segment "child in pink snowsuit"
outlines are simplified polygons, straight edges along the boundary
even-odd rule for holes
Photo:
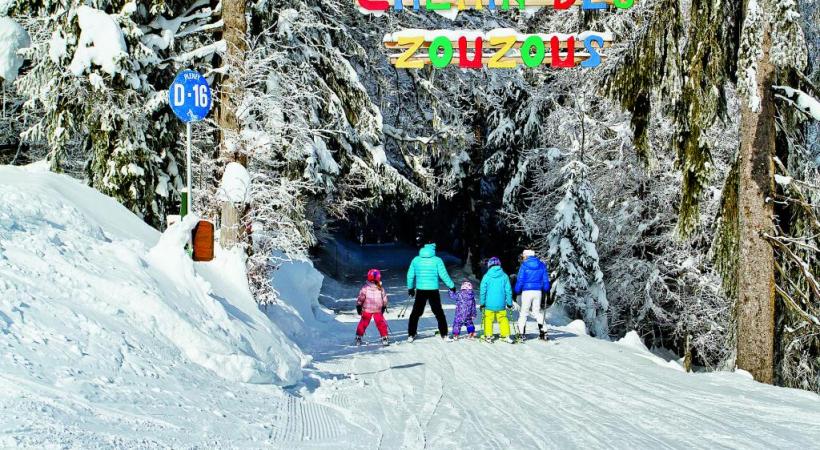
[[[388,302],[386,293],[381,283],[380,271],[372,268],[368,273],[368,281],[360,290],[357,301],[357,312],[362,316],[356,331],[356,343],[361,344],[361,338],[364,334],[372,319],[376,321],[376,326],[381,336],[384,345],[388,345],[388,327],[384,315]]]

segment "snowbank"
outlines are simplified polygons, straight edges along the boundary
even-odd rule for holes
[[[57,381],[62,370],[82,369],[83,377],[115,379],[124,361],[139,357],[150,360],[149,367],[170,360],[182,365],[194,363],[229,381],[290,385],[301,378],[301,368],[307,358],[257,307],[248,290],[243,271],[244,263],[240,255],[219,251],[214,263],[193,264],[182,248],[196,220],[192,215],[169,229],[162,236],[116,202],[64,175],[0,166],[0,293],[0,332],[7,343],[6,354],[31,363],[15,367],[23,378]],[[0,374],[13,369],[3,363]]]
[[[18,51],[27,47],[31,44],[29,35],[22,26],[10,18],[6,17],[0,17],[0,76],[5,82],[8,85],[17,78],[18,72],[24,61],[23,57],[18,54]],[[0,12],[2,12],[2,5],[0,5]]]
[[[629,347],[636,350],[640,352],[650,353],[649,349],[647,348],[638,334],[634,329],[626,334],[623,338],[619,339],[616,343],[623,346]]]
[[[586,325],[583,320],[574,320],[567,325],[559,329],[580,336],[585,336],[589,334],[587,330]]]
[[[288,261],[272,274],[272,282],[280,297],[280,301],[267,307],[266,312],[270,320],[274,322],[287,336],[301,343],[319,333],[323,333],[323,324],[332,321],[332,314],[321,307],[318,300],[324,277],[309,261]]]
[[[668,361],[652,353],[645,345],[636,331],[633,330],[629,332],[622,338],[615,342],[615,344],[632,349],[637,351],[636,355],[649,360],[660,366],[669,368],[680,371],[685,371],[683,367],[674,360],[670,360]]]

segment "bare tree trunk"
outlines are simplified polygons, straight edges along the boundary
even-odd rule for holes
[[[222,156],[246,165],[246,161],[242,161],[239,155],[225,154],[237,150],[226,148],[225,143],[226,136],[239,130],[237,115],[237,106],[241,96],[241,88],[235,85],[230,73],[232,67],[240,67],[244,59],[244,54],[247,49],[246,36],[247,29],[245,0],[223,0],[222,18],[224,23],[223,38],[226,42],[226,48],[225,63],[228,67],[228,72],[220,79],[220,89],[219,108],[217,112],[217,123],[221,131],[220,140]]]
[[[775,105],[771,87],[774,81],[775,69],[769,59],[771,44],[771,36],[768,29],[764,33],[763,56],[758,64],[757,82],[761,89],[761,106],[758,112],[753,112],[745,101],[741,107],[740,152],[740,171],[738,196],[739,218],[739,256],[737,282],[737,367],[749,371],[759,382],[772,383],[774,376],[775,301],[774,278],[774,256],[772,247],[760,235],[765,232],[771,233],[773,229],[773,205],[771,198],[774,191],[773,175],[774,171],[772,158],[775,150]]]
[[[236,85],[230,73],[232,68],[240,67],[244,59],[244,54],[247,49],[246,40],[247,25],[246,20],[246,5],[245,0],[223,0],[222,18],[224,23],[223,34],[227,49],[224,62],[228,67],[227,75],[223,76],[220,82],[220,88],[219,107],[216,118],[220,136],[220,155],[224,160],[238,162],[247,168],[248,160],[247,154],[236,145],[227,145],[226,140],[235,139],[239,131],[239,123],[237,117],[237,107],[242,95],[240,86]],[[221,210],[220,244],[225,248],[229,248],[243,240],[243,214],[242,205],[237,205],[231,202],[223,202]]]

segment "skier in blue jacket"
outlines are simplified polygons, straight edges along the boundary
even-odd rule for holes
[[[436,244],[430,240],[420,249],[419,255],[412,260],[407,273],[407,286],[409,295],[415,298],[408,322],[408,342],[413,342],[417,332],[418,322],[428,302],[437,320],[439,332],[443,339],[448,339],[448,326],[441,302],[439,291],[439,281],[443,282],[451,291],[455,293],[455,286],[448,273],[442,259],[436,256]]]
[[[480,300],[479,304],[483,314],[484,340],[492,341],[493,331],[493,324],[497,320],[499,325],[500,335],[509,343],[515,342],[509,337],[510,327],[506,309],[511,309],[513,305],[511,284],[508,275],[502,270],[500,261],[498,257],[493,257],[488,260],[488,270],[480,282]]]
[[[531,312],[538,324],[540,339],[548,339],[544,327],[544,317],[541,311],[541,306],[542,292],[545,296],[549,291],[550,287],[549,274],[546,265],[539,259],[535,255],[534,251],[525,249],[522,255],[524,259],[519,270],[515,287],[515,293],[521,295],[521,309],[518,321],[518,327],[521,335],[524,336],[527,319]]]

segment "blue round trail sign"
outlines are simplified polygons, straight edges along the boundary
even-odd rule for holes
[[[184,122],[192,122],[199,121],[205,118],[210,110],[212,105],[212,97],[210,87],[205,77],[196,71],[190,70],[183,70],[176,77],[170,87],[168,92],[169,98],[169,103],[174,113]]]

